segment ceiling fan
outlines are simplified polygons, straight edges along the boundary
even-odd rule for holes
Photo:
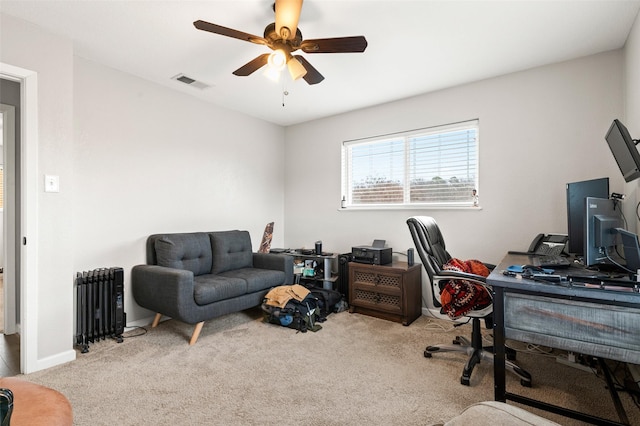
[[[277,69],[282,69],[286,65],[292,78],[296,80],[302,77],[310,85],[320,83],[324,78],[303,56],[291,54],[299,49],[306,53],[336,53],[363,52],[367,46],[367,42],[364,36],[357,36],[303,40],[302,33],[297,27],[302,6],[303,0],[276,0],[274,5],[275,17],[275,22],[266,26],[263,37],[254,35],[200,20],[193,22],[197,29],[254,43],[268,46],[273,52],[260,55],[233,72],[236,76],[248,76],[265,65],[269,65]]]

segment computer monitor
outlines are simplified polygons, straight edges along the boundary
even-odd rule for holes
[[[585,201],[587,197],[609,198],[609,178],[600,178],[596,179],[569,183],[566,186],[567,214],[568,226],[568,234],[569,239],[567,249],[569,253],[579,256],[584,255],[584,231]]]
[[[640,154],[636,147],[636,142],[631,137],[627,129],[619,120],[615,119],[609,129],[605,137],[611,151],[626,182],[629,182],[640,177]]]
[[[620,204],[616,200],[591,197],[587,197],[585,203],[584,236],[584,265],[589,266],[611,264],[608,258],[614,251],[615,246],[619,244],[620,238],[616,228],[624,228]]]

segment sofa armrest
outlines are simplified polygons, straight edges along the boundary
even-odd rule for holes
[[[177,269],[154,265],[137,265],[132,268],[132,291],[134,298],[139,305],[147,309],[184,321],[183,312],[194,304],[194,275],[192,271]]]
[[[293,257],[288,255],[264,253],[253,253],[253,266],[256,268],[278,270],[285,272],[285,284],[293,284]]]

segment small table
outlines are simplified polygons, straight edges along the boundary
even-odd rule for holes
[[[333,273],[334,265],[337,261],[338,257],[338,253],[330,253],[324,252],[320,254],[316,254],[314,250],[295,249],[291,250],[286,250],[279,253],[288,255],[294,257],[294,275],[297,283],[302,280],[321,282],[324,289],[336,290],[333,287],[333,283],[338,280],[338,275]],[[322,264],[322,268],[323,276],[305,276],[304,273],[305,266],[300,267],[295,265],[296,260],[304,261],[314,261]]]
[[[592,288],[579,282],[588,282],[587,276],[594,273],[580,268],[557,269],[554,273],[569,277],[575,277],[575,284],[564,281],[563,285],[541,282],[504,275],[503,271],[510,265],[520,265],[532,263],[528,256],[508,254],[487,278],[487,283],[493,288],[494,342],[494,372],[495,400],[505,402],[510,400],[587,422],[605,425],[629,424],[603,360],[608,359],[640,364],[640,294],[637,290],[629,292],[600,288]],[[578,412],[506,391],[505,378],[505,342],[507,338],[519,341],[542,345],[597,357],[603,366],[613,400],[622,423]],[[621,283],[631,288],[635,287],[632,281]]]

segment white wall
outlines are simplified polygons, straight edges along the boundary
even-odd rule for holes
[[[290,247],[311,246],[314,240],[321,239],[327,251],[348,252],[353,245],[368,244],[375,238],[384,239],[396,251],[404,251],[413,246],[406,223],[408,217],[414,215],[432,215],[438,221],[453,257],[478,258],[496,264],[508,250],[525,250],[536,232],[567,232],[565,183],[608,176],[612,191],[623,192],[624,181],[604,140],[604,136],[612,120],[622,115],[623,59],[621,50],[563,63],[529,70],[287,128],[286,224],[285,239]],[[425,210],[339,211],[341,141],[480,118],[480,210]]]
[[[30,271],[31,276],[37,275],[37,301],[26,301],[28,308],[37,310],[37,330],[30,330],[37,334],[37,357],[39,365],[50,365],[73,356],[71,351],[74,311],[72,286],[73,254],[73,194],[69,187],[74,178],[72,155],[73,129],[72,104],[73,82],[73,61],[71,41],[49,33],[33,25],[0,13],[0,61],[10,65],[37,72],[38,82],[38,130],[39,136],[38,151],[37,240],[28,237],[28,244],[37,244],[38,262],[37,271]],[[44,174],[59,175],[62,188],[60,194],[44,193]]]
[[[625,112],[624,123],[633,138],[640,139],[640,13],[636,18],[634,25],[625,45],[625,81],[624,101]],[[631,193],[640,194],[640,180],[635,181],[627,184],[627,193]],[[634,218],[637,225],[638,220],[634,213],[627,218]],[[637,200],[640,196],[636,195]]]
[[[132,266],[145,262],[145,239],[152,233],[242,229],[249,230],[254,248],[258,247],[267,221],[275,221],[273,245],[282,245],[284,232],[284,132],[281,127],[213,106],[196,99],[77,57],[74,61],[74,111],[75,133],[72,153],[76,177],[71,188],[74,194],[74,272],[119,265],[125,269],[125,307],[128,323],[147,318],[153,314],[136,305],[130,293],[130,272]]]

